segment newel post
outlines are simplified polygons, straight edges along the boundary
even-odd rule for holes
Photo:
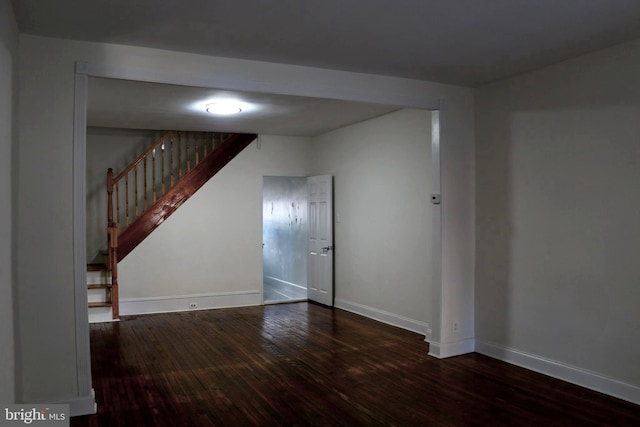
[[[118,271],[117,249],[118,243],[118,229],[116,225],[110,228],[110,236],[111,246],[110,251],[111,264],[110,268],[111,272],[111,292],[112,314],[113,319],[119,319],[119,294]]]
[[[114,186],[113,171],[110,167],[107,172],[107,186],[108,204],[107,208],[108,230],[108,269],[111,273],[111,298],[113,319],[119,319],[119,303],[118,280],[117,265],[118,227],[114,221],[113,208],[113,190]]]
[[[109,228],[113,226],[113,169],[109,168],[107,172],[107,179],[106,184],[107,182],[108,205],[107,207],[108,225]]]
[[[114,185],[113,178],[113,169],[109,168],[107,172],[107,180],[106,180],[108,200],[107,201],[107,216],[108,222],[107,226],[108,240],[108,259],[107,266],[110,271],[113,269],[114,261],[117,265],[117,255],[114,259],[114,249],[117,249],[116,243],[113,238],[113,231],[116,227],[114,222],[113,213],[113,189]]]

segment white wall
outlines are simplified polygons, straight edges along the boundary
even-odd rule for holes
[[[262,192],[263,176],[276,174],[306,176],[310,171],[310,138],[260,135],[260,149],[255,141],[245,149],[152,233],[119,264],[120,292],[126,314],[127,299],[135,299],[140,307],[153,306],[153,300],[159,297],[172,297],[190,295],[225,296],[230,293],[245,295],[248,303],[258,304],[262,302],[260,294],[263,276],[262,269]],[[186,309],[193,298],[184,302]],[[141,306],[141,300],[146,300],[146,304]]]
[[[14,325],[13,294],[14,278],[14,237],[13,233],[14,185],[15,167],[12,162],[15,157],[16,118],[13,100],[17,98],[16,75],[18,32],[10,0],[0,0],[0,198],[1,202],[0,207],[0,296],[0,340],[0,402],[15,402]]]
[[[426,324],[431,323],[431,220],[431,157],[431,112],[422,110],[405,109],[327,133],[314,139],[314,167],[317,174],[334,174],[335,296],[337,306],[361,305],[369,309],[386,312],[412,320],[416,328],[426,333]]]
[[[262,136],[260,151],[252,145],[235,159],[120,263],[120,282],[123,314],[181,309],[188,309],[191,303],[197,303],[199,308],[226,305],[229,294],[234,294],[233,305],[258,304],[262,278],[260,249],[261,197],[263,170],[282,175],[309,175],[312,168],[316,173],[335,174],[336,304],[425,334],[431,322],[432,255],[431,156],[431,112],[423,110],[406,109],[328,133],[312,139]],[[117,131],[117,135],[99,137],[96,130],[89,130],[90,151],[102,161],[107,155],[91,146],[102,140],[101,148],[114,145],[111,136],[120,136],[124,131]],[[119,143],[125,146],[131,139],[123,137]],[[101,174],[95,181],[105,181]]]
[[[524,364],[539,363],[575,374],[588,382],[590,373],[640,387],[640,341],[636,340],[640,326],[640,269],[638,259],[640,252],[640,190],[640,119],[640,40],[585,56],[478,89],[476,97],[477,150],[476,199],[477,220],[476,315],[476,336],[480,350],[510,357],[519,357]],[[640,402],[640,388],[625,396]],[[605,381],[603,392],[622,385]],[[578,370],[566,370],[556,362]]]
[[[20,400],[28,402],[59,400],[78,396],[75,342],[73,236],[73,104],[74,82],[72,51],[40,42],[28,36],[20,35],[19,88],[19,130],[18,229],[18,295],[20,358],[23,370],[19,383],[21,390]]]
[[[88,61],[90,73],[101,68],[104,76],[221,87],[225,89],[255,90],[295,95],[324,97],[418,107],[437,106],[440,98],[446,101],[447,117],[444,132],[448,139],[443,148],[443,202],[443,210],[451,209],[456,214],[443,222],[443,247],[460,249],[444,256],[442,289],[456,298],[444,300],[441,308],[443,315],[463,310],[468,314],[473,294],[473,167],[469,168],[468,159],[473,157],[473,98],[471,89],[405,79],[224,58],[219,58],[127,46],[79,42],[20,35],[20,78],[19,127],[20,147],[17,243],[18,267],[19,328],[22,400],[31,401],[72,399],[79,396],[79,366],[86,362],[75,358],[75,324],[81,325],[86,319],[74,319],[73,181],[74,62]],[[462,333],[474,333],[470,323]],[[265,175],[276,175],[280,171],[264,171]]]

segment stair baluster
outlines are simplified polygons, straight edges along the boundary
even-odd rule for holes
[[[189,133],[185,133],[185,138],[186,150],[185,148],[186,158],[187,164],[186,173],[189,173],[191,170],[191,161],[190,142]]]
[[[173,147],[174,145],[173,138],[171,138],[170,141],[169,163],[170,175],[170,187],[172,187],[174,183],[174,179],[173,158]],[[164,195],[165,186],[164,183],[165,182],[163,177],[163,182],[162,189]]]
[[[147,157],[146,156],[143,165],[143,172],[144,176],[143,183],[144,194],[143,203],[143,210],[147,210],[147,200],[148,196],[147,183]]]
[[[128,174],[126,174],[124,178],[125,178],[125,226],[129,226],[129,185]]]
[[[156,165],[155,148],[152,152],[152,179],[151,177],[152,185],[152,203],[155,203],[156,199],[156,193],[157,189],[156,180],[156,172],[155,174],[156,169]]]
[[[195,164],[197,165],[199,162],[199,155],[198,138],[198,134],[194,134],[194,138],[195,154]]]

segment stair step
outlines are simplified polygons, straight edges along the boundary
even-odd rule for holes
[[[87,271],[107,271],[107,266],[104,264],[98,263],[94,263],[92,264],[87,264]]]
[[[111,302],[91,302],[93,303],[88,303],[88,307],[91,308],[110,307],[112,306]]]
[[[108,289],[112,287],[111,284],[89,284],[88,286],[87,284],[87,289]]]

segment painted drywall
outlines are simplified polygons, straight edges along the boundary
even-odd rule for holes
[[[442,289],[456,297],[442,302],[442,316],[462,310],[469,315],[473,294],[473,163],[468,160],[473,158],[473,93],[471,89],[414,80],[190,54],[135,47],[54,39],[22,34],[20,38],[19,123],[20,155],[18,188],[17,263],[20,356],[17,363],[22,366],[19,384],[24,401],[63,400],[78,397],[78,364],[76,359],[75,326],[87,320],[74,317],[73,187],[74,63],[83,60],[112,77],[161,81],[177,84],[216,86],[228,89],[252,90],[419,107],[446,105],[446,119],[443,130],[446,140],[442,150],[443,208],[448,216],[443,222],[443,268]],[[461,332],[472,334],[470,321]],[[266,175],[278,175],[281,171],[262,171]]]
[[[86,185],[87,197],[86,210],[87,262],[92,262],[107,246],[106,228],[107,224],[107,208],[106,175],[108,168],[113,168],[115,174],[119,173],[142,153],[163,132],[150,130],[101,128],[97,127],[88,127],[86,139]]]
[[[478,89],[476,97],[476,169],[477,258],[476,277],[476,340],[552,361],[640,387],[640,342],[636,339],[640,325],[640,270],[637,257],[640,252],[640,230],[638,226],[640,167],[640,41],[634,41]]]
[[[334,237],[335,298],[397,315],[423,323],[431,322],[431,217],[430,193],[431,185],[430,167],[431,121],[429,110],[405,109],[374,119],[329,132],[314,139],[315,172],[334,174]]]
[[[13,294],[14,278],[14,251],[13,224],[14,192],[13,188],[15,171],[12,162],[15,155],[15,124],[16,120],[14,102],[17,97],[16,78],[16,71],[18,39],[18,32],[10,0],[0,0],[0,198],[3,202],[0,206],[0,296],[0,326],[0,394],[0,402],[11,403],[15,401],[14,326]]]
[[[259,293],[262,286],[262,189],[263,176],[272,175],[275,170],[280,174],[304,176],[310,173],[310,138],[261,135],[260,140],[260,149],[255,141],[229,163],[124,259],[119,265],[120,295],[122,299],[135,298],[151,298],[206,294],[211,295],[254,291]]]

